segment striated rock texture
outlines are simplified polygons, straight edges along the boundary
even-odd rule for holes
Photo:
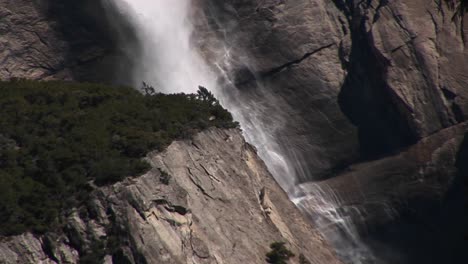
[[[466,120],[468,103],[468,77],[465,70],[468,66],[468,52],[465,48],[465,38],[468,34],[467,23],[455,14],[456,10],[451,7],[450,1],[368,1],[368,3],[353,4],[336,1],[336,5],[346,16],[349,24],[352,44],[345,58],[345,64],[348,74],[343,84],[339,98],[342,109],[354,124],[358,126],[361,138],[361,147],[365,154],[371,155],[393,150],[399,146],[405,146],[442,129]],[[385,135],[385,138],[371,136],[376,133]],[[386,146],[378,146],[382,138]]]
[[[453,4],[457,1],[408,0],[330,1],[319,0],[305,1],[240,1],[236,0],[220,1],[200,1],[209,14],[207,22],[219,35],[207,38],[211,43],[216,37],[225,40],[234,60],[232,77],[246,96],[242,101],[264,104],[265,112],[277,111],[287,124],[277,133],[286,150],[294,148],[294,160],[302,158],[302,169],[311,172],[301,180],[329,177],[342,168],[358,159],[373,159],[394,153],[418,140],[442,129],[466,120],[468,105],[468,77],[466,73],[468,58],[465,40],[468,33],[468,20],[462,19]],[[264,93],[273,94],[277,100],[272,104],[260,100]]]
[[[270,242],[285,241],[288,247],[298,256],[302,253],[312,263],[340,263],[319,234],[311,226],[272,178],[264,164],[257,156],[253,147],[246,143],[238,130],[211,129],[200,133],[191,141],[180,141],[172,143],[164,153],[153,153],[147,156],[154,169],[144,175],[96,190],[86,207],[76,209],[67,217],[65,231],[38,237],[28,234],[2,239],[0,245],[0,263],[76,263],[80,260],[96,260],[96,256],[104,257],[107,263],[265,263],[265,255],[269,250]],[[290,263],[299,263],[297,257]]]

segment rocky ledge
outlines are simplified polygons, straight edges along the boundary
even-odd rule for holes
[[[427,137],[410,147],[397,154],[378,160],[364,162],[350,166],[347,170],[333,178],[324,181],[305,183],[298,187],[304,192],[302,200],[299,204],[314,222],[324,222],[325,235],[333,228],[347,228],[341,222],[333,224],[329,223],[330,219],[322,219],[323,201],[327,202],[337,216],[351,227],[356,228],[363,241],[372,248],[376,255],[387,261],[383,263],[460,263],[468,257],[463,249],[464,239],[462,234],[465,223],[463,191],[463,181],[467,179],[468,122],[463,122]]]

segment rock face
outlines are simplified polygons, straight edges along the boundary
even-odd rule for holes
[[[461,207],[446,201],[454,199],[461,202],[460,178],[468,176],[466,171],[454,165],[468,163],[466,156],[458,156],[463,135],[468,130],[466,126],[468,103],[468,52],[466,48],[468,32],[467,14],[455,7],[459,1],[400,0],[390,1],[327,1],[323,0],[301,1],[245,1],[231,0],[221,1],[199,1],[210,17],[200,27],[207,24],[222,34],[205,33],[205,40],[221,39],[227,43],[230,56],[235,58],[229,66],[232,73],[230,78],[237,83],[243,103],[261,106],[267,119],[273,111],[285,125],[277,131],[277,137],[298,170],[298,182],[323,181],[301,185],[306,193],[317,193],[321,188],[326,190],[322,194],[338,207],[338,215],[344,210],[355,211],[342,214],[345,219],[353,219],[361,231],[361,235],[373,246],[381,242],[386,246],[377,253],[388,258],[389,263],[440,263],[448,261],[459,248],[448,241],[461,241]],[[316,204],[303,208],[307,213]],[[265,102],[266,95],[275,99]],[[455,258],[454,263],[465,262]],[[451,234],[444,238],[443,233]]]
[[[222,38],[235,59],[231,63],[231,77],[241,92],[241,104],[262,109],[264,116],[269,117],[273,111],[279,128],[276,136],[297,167],[298,171],[310,171],[310,176],[303,175],[302,181],[329,177],[338,169],[355,160],[358,154],[357,130],[341,110],[338,100],[340,90],[347,73],[342,64],[339,51],[341,41],[350,44],[349,34],[342,32],[347,25],[342,25],[344,17],[331,1],[220,1],[208,1],[203,1],[203,7],[214,18],[207,20],[210,26],[221,29],[207,32],[208,37],[202,37],[210,43],[217,38]],[[222,36],[210,35],[210,32],[222,32]]]
[[[380,150],[392,150],[399,146],[405,146],[444,128],[466,120],[468,101],[468,79],[464,70],[468,65],[468,53],[465,48],[465,36],[468,32],[464,30],[468,24],[464,25],[462,20],[454,14],[455,10],[445,1],[434,2],[421,0],[423,1],[384,1],[351,5],[337,2],[337,5],[347,17],[351,32],[352,45],[348,55],[347,64],[348,74],[342,87],[340,98],[342,109],[359,128],[361,135],[369,139],[361,139],[361,146],[367,146],[363,152],[380,154],[378,149],[366,145],[376,144],[371,135],[375,133],[387,135],[389,146],[380,146]],[[392,122],[381,123],[388,120],[394,120]],[[363,68],[366,73],[359,73]]]
[[[238,130],[211,129],[197,135],[192,141],[174,142],[162,153],[153,153],[147,156],[154,169],[145,174],[95,191],[89,204],[85,207],[75,210],[67,217],[65,233],[50,234],[44,237],[35,237],[29,234],[3,239],[0,245],[0,263],[77,263],[80,258],[85,259],[95,255],[105,257],[107,263],[264,263],[269,244],[276,241],[286,241],[290,249],[298,256],[302,253],[312,263],[340,263],[318,233],[311,226],[272,178],[252,147],[246,143]]]
[[[234,63],[233,79],[237,81],[239,89],[255,102],[263,103],[258,97],[259,91],[267,91],[279,99],[272,105],[265,103],[266,112],[281,110],[279,114],[283,116],[287,123],[277,135],[285,149],[296,149],[294,159],[303,158],[303,169],[311,172],[304,178],[317,179],[332,176],[338,170],[358,159],[372,159],[397,152],[402,148],[415,143],[420,139],[442,129],[466,120],[468,78],[465,73],[468,66],[468,53],[465,48],[468,23],[457,15],[451,1],[407,0],[385,1],[325,1],[321,0],[305,1],[207,1],[201,1],[213,18],[207,19],[213,28],[222,28],[220,37],[227,42],[233,57],[238,58]]]
[[[395,155],[374,161],[366,162],[350,166],[347,170],[333,178],[316,183],[304,183],[300,187],[304,192],[304,198],[299,205],[315,223],[319,221],[320,200],[330,201],[342,219],[352,219],[353,224],[362,235],[363,240],[376,252],[377,257],[388,263],[460,263],[467,259],[462,247],[464,239],[461,233],[465,224],[464,203],[462,188],[463,180],[467,175],[463,169],[456,169],[466,162],[466,137],[468,129],[468,122],[445,129],[425,138],[413,146]]]
[[[44,0],[34,1],[22,0],[16,1],[0,0],[0,79],[22,78],[47,80],[51,79],[89,81],[125,81],[117,78],[119,71],[113,64],[117,60],[125,64],[125,57],[122,51],[117,51],[111,34],[113,27],[107,23],[104,9],[100,1],[94,1],[88,0],[77,3],[54,0]]]

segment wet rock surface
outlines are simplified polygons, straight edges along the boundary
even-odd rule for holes
[[[468,100],[468,53],[466,47],[468,24],[448,1],[403,0],[391,1],[223,1],[208,1],[202,1],[211,16],[207,23],[221,33],[214,36],[207,33],[212,39],[220,38],[227,41],[231,57],[235,58],[230,66],[234,72],[231,77],[237,83],[243,102],[260,105],[265,113],[276,112],[278,118],[277,137],[298,170],[298,180],[307,191],[328,197],[331,203],[337,202],[336,217],[356,223],[364,240],[390,263],[442,263],[459,254],[463,227],[462,202],[461,178],[468,175],[458,164],[468,163],[465,156],[457,157],[466,128]],[[466,255],[452,261],[466,261]],[[267,96],[275,99],[263,101]]]
[[[230,54],[234,58],[232,79],[236,80],[246,102],[252,97],[265,108],[265,112],[278,111],[279,120],[286,120],[284,125],[277,133],[286,150],[294,149],[290,155],[301,161],[303,169],[310,172],[300,180],[311,180],[330,177],[337,171],[359,159],[374,159],[393,154],[427,136],[445,128],[466,120],[468,78],[464,72],[467,67],[468,53],[465,48],[466,22],[453,14],[457,11],[445,1],[340,1],[241,1],[231,0],[220,3],[216,1],[202,1],[211,16],[208,22],[221,33],[219,37],[227,42]],[[264,102],[259,98],[270,93],[277,99],[274,103]]]

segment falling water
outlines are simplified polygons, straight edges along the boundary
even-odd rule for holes
[[[131,75],[134,85],[138,87],[143,80],[156,88],[159,92],[174,93],[184,92],[189,93],[195,92],[200,84],[212,91],[224,107],[230,110],[236,120],[240,123],[247,141],[256,147],[259,154],[277,181],[290,197],[314,222],[345,259],[353,263],[365,263],[362,256],[370,256],[365,246],[361,244],[351,221],[338,212],[338,204],[334,198],[332,190],[324,190],[318,187],[304,191],[302,186],[298,184],[297,172],[301,168],[294,168],[294,164],[281,149],[275,136],[277,129],[282,129],[285,123],[280,109],[273,113],[276,98],[265,89],[259,89],[258,98],[262,98],[268,105],[245,99],[229,77],[230,66],[233,59],[228,45],[216,45],[209,62],[198,52],[199,48],[193,46],[194,25],[191,20],[191,0],[107,0],[108,8],[115,10],[128,19],[137,32],[138,46],[126,48],[134,60]]]
[[[191,1],[184,0],[176,1],[157,0],[153,1],[143,0],[110,0],[106,3],[116,8],[121,15],[127,17],[135,28],[139,43],[138,47],[129,47],[131,55],[135,61],[131,76],[134,86],[139,87],[143,81],[149,83],[159,92],[172,93],[192,93],[197,91],[199,85],[206,87],[214,93],[224,107],[230,110],[236,120],[240,122],[246,139],[256,147],[259,153],[281,186],[286,190],[292,190],[294,183],[293,170],[281,153],[273,135],[276,129],[280,128],[283,122],[277,118],[267,123],[264,119],[267,110],[253,103],[247,104],[239,100],[241,96],[236,90],[225,71],[229,69],[231,59],[229,50],[224,46],[215,53],[220,55],[208,65],[192,44],[193,24],[190,20],[190,13]],[[274,97],[268,100],[273,101]]]
[[[135,85],[139,87],[142,81],[147,82],[155,87],[159,92],[172,93],[186,92],[187,93],[196,92],[199,84],[208,87],[216,87],[217,78],[204,61],[193,49],[191,43],[191,34],[193,29],[188,16],[190,1],[168,1],[158,0],[154,1],[142,0],[110,0],[109,3],[114,3],[121,14],[129,19],[131,24],[137,29],[136,33],[139,42],[138,51],[129,51],[138,56],[133,55],[135,61],[131,76]]]

